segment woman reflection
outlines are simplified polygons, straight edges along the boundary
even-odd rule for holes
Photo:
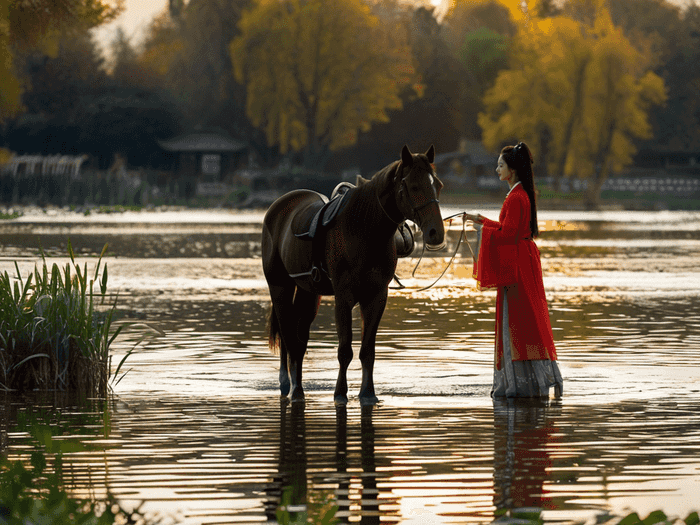
[[[539,251],[533,240],[538,235],[537,216],[531,153],[527,145],[521,142],[517,146],[503,147],[496,169],[499,179],[508,183],[510,190],[503,204],[498,221],[488,219],[479,214],[466,214],[467,219],[473,221],[476,228],[481,230],[479,251],[473,274],[481,288],[497,288],[495,351],[495,365],[492,397],[535,397],[548,396],[550,387],[555,387],[555,394],[562,395],[563,382],[556,360],[557,359],[544,289]]]
[[[542,486],[548,478],[551,461],[548,451],[554,430],[552,426],[552,416],[557,407],[550,407],[545,400],[507,400],[501,399],[494,400],[494,503],[497,515],[508,511],[526,508],[538,511],[553,507],[552,498]]]

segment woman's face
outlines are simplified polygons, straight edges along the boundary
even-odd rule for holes
[[[500,180],[509,182],[511,185],[518,181],[514,170],[509,167],[503,158],[503,155],[500,155],[498,161],[496,171]]]

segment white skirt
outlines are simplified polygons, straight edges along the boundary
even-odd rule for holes
[[[548,360],[537,360],[513,361],[511,349],[511,336],[508,321],[507,286],[503,295],[503,358],[503,365],[501,370],[494,370],[493,388],[490,394],[494,397],[549,397],[549,388],[554,387],[556,396],[561,396],[563,391],[563,380],[556,361]]]

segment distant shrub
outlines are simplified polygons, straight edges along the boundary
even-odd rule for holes
[[[108,273],[106,264],[102,268],[102,261],[107,245],[103,249],[92,276],[88,275],[87,263],[81,268],[76,262],[70,241],[67,242],[71,262],[61,269],[55,262],[50,269],[42,253],[43,268],[37,268],[24,279],[15,261],[16,277],[12,279],[7,272],[0,274],[0,388],[7,390],[26,391],[35,389],[69,391],[87,397],[103,397],[107,396],[110,371],[109,347],[123,327],[112,330],[113,317],[116,307],[116,299],[111,305],[103,306],[106,298]],[[99,284],[99,293],[93,292],[94,284]]]

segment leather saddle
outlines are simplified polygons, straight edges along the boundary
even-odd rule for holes
[[[330,201],[325,195],[320,195],[323,199],[308,209],[307,213],[303,214],[293,221],[292,225],[292,229],[296,237],[305,240],[314,240],[335,218],[346,206],[355,188],[351,183],[343,182],[337,185],[331,195]]]
[[[347,182],[340,182],[333,191],[330,199],[319,193],[321,199],[307,208],[306,212],[294,218],[291,227],[295,236],[302,240],[312,241],[312,266],[310,271],[293,275],[294,278],[303,277],[311,277],[314,283],[319,283],[327,273],[323,263],[323,258],[325,247],[325,231],[337,216],[347,205],[356,187],[352,184]],[[404,221],[398,225],[394,238],[398,257],[407,257],[413,252],[415,244],[414,236],[409,226]]]

